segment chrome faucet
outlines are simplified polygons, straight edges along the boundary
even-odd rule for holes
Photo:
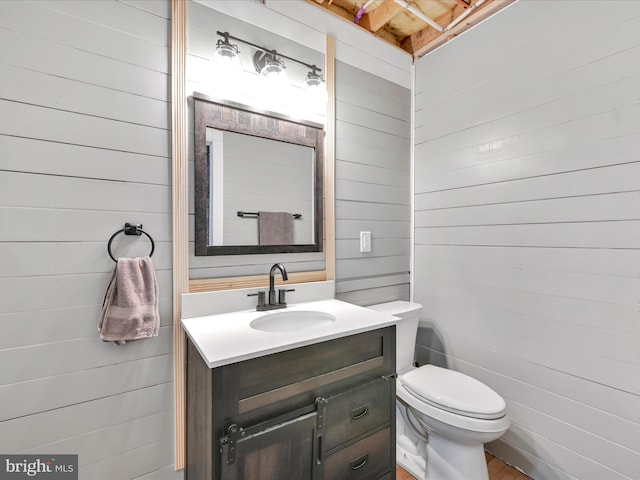
[[[285,267],[280,263],[276,263],[271,268],[269,274],[269,282],[268,301],[265,301],[265,291],[260,291],[256,293],[249,294],[249,296],[258,296],[258,303],[256,308],[258,311],[262,311],[282,308],[286,308],[286,292],[294,291],[294,289],[279,289],[277,298],[276,299],[275,280],[275,275],[277,270],[279,270],[284,281],[288,281],[288,276]]]

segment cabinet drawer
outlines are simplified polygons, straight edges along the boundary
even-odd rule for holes
[[[327,457],[324,463],[324,480],[371,480],[381,478],[391,470],[391,428],[386,428]]]
[[[327,405],[325,422],[326,426],[326,433],[324,437],[324,443],[325,451],[329,453],[334,448],[378,427],[389,424],[391,416],[391,382],[379,379],[330,398]]]

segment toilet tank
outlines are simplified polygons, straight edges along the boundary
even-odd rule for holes
[[[408,369],[413,365],[415,352],[416,339],[420,314],[422,310],[422,305],[418,303],[403,301],[395,301],[368,306],[367,308],[380,312],[402,318],[396,325],[396,371],[401,373]]]

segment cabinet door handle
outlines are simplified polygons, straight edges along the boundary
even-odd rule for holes
[[[368,405],[366,405],[352,410],[351,415],[351,420],[353,421],[358,420],[368,415]]]
[[[352,471],[358,470],[361,468],[365,466],[368,461],[368,454],[355,460],[350,464],[351,468]]]
[[[319,465],[322,463],[323,459],[323,445],[322,443],[323,435],[317,435],[316,442],[316,464]]]

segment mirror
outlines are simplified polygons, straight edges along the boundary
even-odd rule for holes
[[[323,220],[323,126],[317,123],[297,120],[271,112],[260,111],[234,102],[216,100],[194,92],[195,131],[195,254],[199,256],[267,253],[322,252]]]

